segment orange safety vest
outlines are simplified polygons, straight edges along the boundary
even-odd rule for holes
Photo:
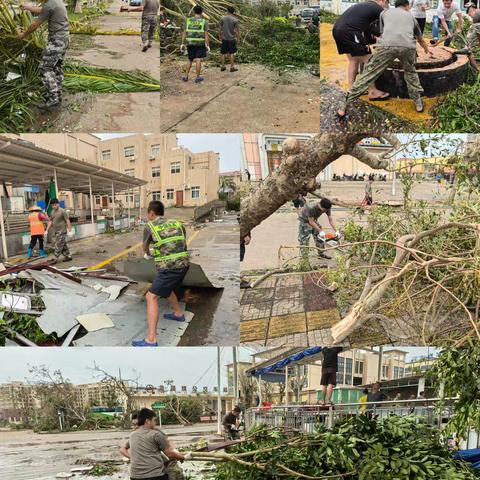
[[[45,227],[43,222],[40,218],[40,213],[36,213],[32,212],[34,213],[29,214],[28,218],[30,225],[30,232],[32,236],[39,235],[43,235],[45,232]]]

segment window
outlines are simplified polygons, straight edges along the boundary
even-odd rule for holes
[[[153,191],[152,194],[152,200],[162,201],[161,200],[161,191]]]
[[[403,378],[404,376],[404,371],[405,371],[403,367],[394,367],[394,379]]]
[[[196,186],[191,188],[191,199],[200,198],[200,187],[198,186]]]
[[[101,157],[102,161],[107,161],[111,160],[111,150],[106,150],[101,152]]]
[[[100,196],[95,196],[95,203],[96,205],[100,205],[101,201],[101,200]]]
[[[151,156],[152,158],[156,157],[160,155],[160,145],[158,144],[156,144],[151,146]]]
[[[180,173],[180,162],[172,162],[171,165],[171,174],[175,174]]]
[[[126,202],[128,202],[133,203],[134,199],[134,194],[127,194],[129,193],[125,194],[125,198]]]
[[[389,377],[389,367],[384,365],[383,367],[382,365],[382,378],[384,378],[388,379]]]
[[[135,175],[135,169],[125,169],[124,173],[129,176],[134,177]]]
[[[355,361],[355,374],[362,375],[364,371],[364,365],[363,361]]]
[[[124,147],[124,155],[126,158],[130,158],[135,156],[135,147],[133,146],[127,146],[129,147]]]
[[[166,196],[167,200],[173,200],[174,198],[174,189],[167,189],[166,192]]]
[[[160,173],[161,169],[160,167],[152,167],[152,177],[160,177]]]

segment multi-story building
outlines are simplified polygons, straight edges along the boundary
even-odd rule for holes
[[[363,349],[350,349],[340,353],[338,360],[337,385],[334,394],[334,401],[339,402],[357,401],[364,385],[369,385],[379,380],[385,382],[403,378],[416,372],[423,373],[429,368],[435,359],[421,359],[410,362],[406,360],[408,352],[400,349],[393,349],[382,351],[378,351]],[[289,367],[289,388],[293,390],[290,395],[298,397],[298,401],[304,403],[316,403],[319,397],[322,365],[321,355],[318,359]],[[241,367],[245,370],[259,365],[268,360],[280,358],[289,354],[289,348],[281,347],[252,355],[253,362],[249,366]],[[273,392],[274,403],[280,403],[284,399],[277,385]]]
[[[219,154],[212,151],[193,153],[189,149],[180,147],[175,134],[135,134],[101,140],[98,136],[87,134],[72,134],[27,134],[13,135],[39,147],[148,181],[145,187],[120,194],[115,194],[115,208],[145,208],[151,200],[161,200],[166,206],[193,207],[203,205],[218,198],[219,180]],[[88,198],[82,194],[75,195],[70,192],[59,191],[59,199],[64,200],[67,208],[77,210],[88,210],[90,206]],[[112,194],[100,196],[96,196],[94,204],[96,210],[107,210],[113,207]]]
[[[14,381],[7,384],[0,385],[0,420],[5,420],[11,423],[17,423],[22,421],[22,416],[26,409],[32,408],[39,405],[39,401],[35,396],[34,390],[32,386],[26,383],[18,381]]]
[[[294,137],[299,139],[302,144],[314,136],[310,134],[293,134],[289,135],[267,134],[255,134],[247,133],[243,134],[241,167],[242,171],[242,180],[247,180],[249,173],[251,181],[258,181],[265,178],[280,165],[282,157],[282,142],[288,137]],[[332,179],[334,174],[341,177],[344,174],[348,176],[352,176],[356,174],[367,174],[372,173],[386,174],[391,178],[391,174],[383,170],[375,170],[360,161],[351,155],[344,155],[333,162],[320,172],[317,178],[320,181],[328,181]],[[361,145],[369,152],[375,154],[382,154],[391,151],[392,147],[387,141],[372,138],[362,140]]]

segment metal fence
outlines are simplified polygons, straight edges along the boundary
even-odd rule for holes
[[[441,430],[450,419],[456,398],[443,399],[434,398],[430,399],[400,400],[362,403],[348,403],[325,406],[319,405],[298,405],[259,407],[248,409],[245,413],[245,426],[247,431],[255,425],[266,425],[274,428],[285,429],[286,431],[312,433],[320,426],[331,428],[338,422],[348,418],[364,415],[370,415],[380,419],[393,414],[401,416],[412,415],[418,418],[418,421],[436,427]],[[460,449],[480,448],[480,437],[478,433],[472,430],[466,439],[461,442]]]

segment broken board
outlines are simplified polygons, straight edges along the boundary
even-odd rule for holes
[[[140,259],[128,260],[117,266],[119,270],[133,280],[151,283],[156,273],[155,263],[152,260]],[[186,275],[182,283],[183,287],[216,288],[214,289],[223,288],[223,287],[213,285],[200,265],[191,262]]]

